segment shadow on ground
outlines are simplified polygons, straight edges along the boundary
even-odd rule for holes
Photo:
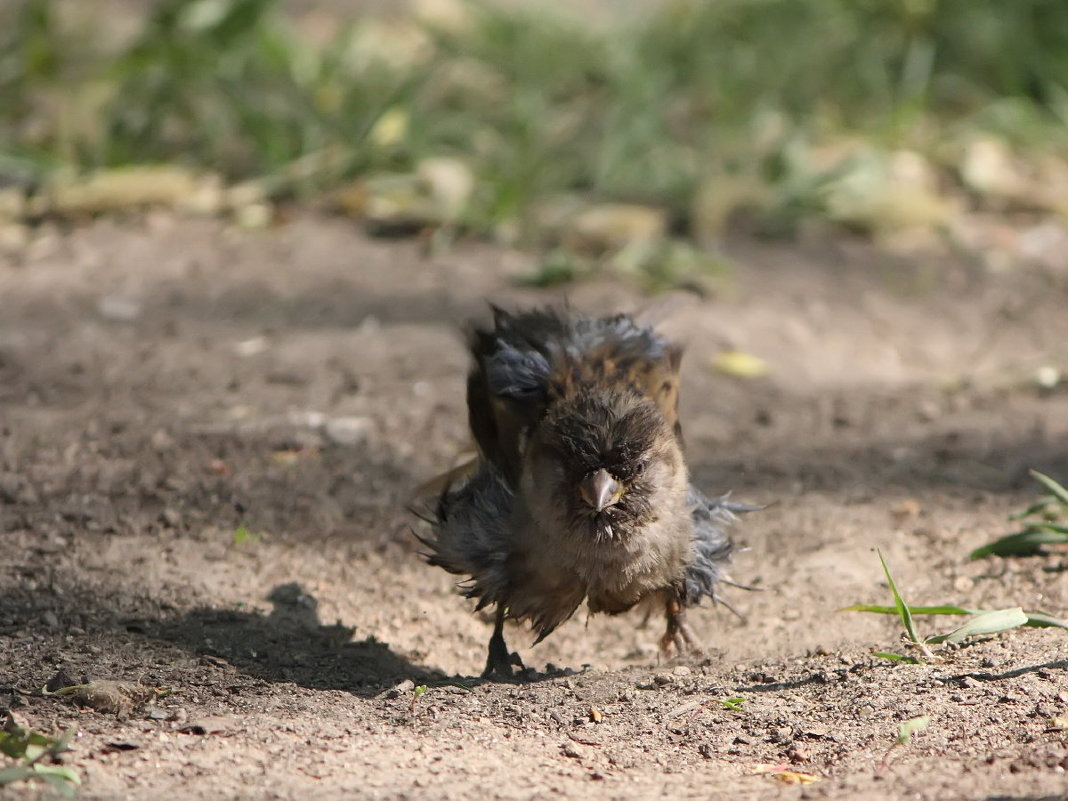
[[[145,625],[145,634],[174,644],[189,652],[221,658],[247,675],[273,682],[292,682],[309,689],[338,689],[361,695],[374,695],[383,688],[406,679],[421,683],[445,678],[443,673],[411,662],[372,635],[362,640],[351,640],[354,630],[339,623],[326,625],[319,620],[316,599],[295,583],[279,585],[267,596],[274,608],[267,614],[226,609],[201,608],[173,620],[166,620]]]
[[[269,614],[231,609],[201,608],[171,616],[165,607],[150,599],[127,598],[120,593],[109,594],[106,599],[98,593],[63,588],[53,592],[8,588],[0,633],[18,636],[28,628],[33,629],[39,650],[45,639],[53,643],[43,651],[54,656],[23,663],[18,649],[9,655],[11,676],[26,691],[40,686],[57,669],[92,679],[138,679],[144,683],[164,685],[170,683],[169,671],[180,670],[180,660],[169,646],[202,658],[207,667],[232,667],[250,677],[276,683],[286,682],[312,689],[335,689],[367,698],[406,679],[419,683],[432,683],[446,678],[442,671],[413,663],[373,636],[352,641],[353,630],[340,624],[323,625],[318,618],[316,600],[295,583],[277,586],[268,597],[274,607]],[[30,638],[23,636],[28,656],[31,649]]]

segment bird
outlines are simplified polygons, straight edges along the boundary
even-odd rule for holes
[[[471,464],[446,474],[429,520],[430,534],[419,536],[427,563],[463,577],[457,588],[480,609],[494,607],[494,623],[483,678],[511,679],[524,666],[517,653],[510,653],[504,638],[505,620],[529,623],[539,643],[586,603],[590,613],[620,614],[645,601],[663,606],[666,624],[661,650],[701,651],[685,612],[705,598],[722,601],[718,593],[734,545],[727,532],[738,514],[758,508],[730,501],[729,495],[711,499],[690,483],[678,414],[679,376],[682,348],[630,314],[589,317],[569,309],[537,308],[512,312],[493,306],[492,326],[472,326],[468,341],[472,365],[467,381],[468,421],[478,452]]]

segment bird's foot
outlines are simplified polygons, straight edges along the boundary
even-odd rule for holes
[[[692,629],[685,618],[685,609],[676,601],[672,601],[667,604],[666,615],[667,628],[660,642],[660,649],[662,654],[668,656],[674,647],[677,657],[685,654],[699,658],[704,657],[705,653]]]
[[[483,679],[493,679],[512,680],[516,676],[514,668],[525,669],[525,665],[517,652],[509,652],[502,634],[495,632],[490,641],[486,666],[481,675]]]

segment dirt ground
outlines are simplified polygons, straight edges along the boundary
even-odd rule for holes
[[[1012,529],[1005,516],[1034,497],[1028,467],[1068,478],[1068,391],[1040,391],[1032,377],[1044,364],[1068,368],[1068,273],[982,273],[965,265],[902,263],[855,244],[771,245],[742,240],[727,245],[739,268],[722,295],[684,300],[664,328],[687,344],[683,416],[694,479],[704,490],[770,506],[741,521],[733,575],[764,590],[730,594],[746,621],[722,609],[698,610],[693,622],[709,648],[706,660],[658,663],[659,621],[643,629],[640,615],[573,620],[536,648],[523,630],[508,633],[528,664],[549,672],[520,685],[479,682],[489,628],[453,590],[451,577],[420,562],[405,504],[413,487],[447,466],[466,443],[463,390],[466,359],[456,327],[486,305],[569,302],[591,312],[641,308],[648,300],[608,278],[554,291],[515,288],[530,258],[476,243],[428,258],[415,241],[371,241],[345,220],[302,217],[266,233],[154,215],[47,232],[24,254],[0,264],[0,705],[48,733],[74,724],[80,732],[65,762],[81,772],[83,799],[516,798],[1054,799],[1068,797],[1068,739],[1053,721],[1068,714],[1068,641],[1064,631],[1023,629],[974,642],[927,666],[895,665],[870,654],[902,648],[894,619],[834,611],[842,605],[889,602],[874,548],[882,549],[910,602],[1025,606],[1068,616],[1068,556],[967,562],[969,550]],[[66,680],[116,679],[161,692],[107,713],[38,692],[61,669]],[[712,371],[712,356],[728,346],[763,356],[772,368],[767,378],[741,381]],[[753,770],[782,763],[821,780],[792,787]],[[931,723],[909,743],[890,750],[901,721],[923,714]],[[40,787],[19,784],[4,797],[36,797]],[[923,631],[948,630],[954,623],[926,618]]]

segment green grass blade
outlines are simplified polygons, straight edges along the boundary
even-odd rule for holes
[[[905,744],[911,739],[912,735],[924,729],[929,725],[930,719],[928,715],[924,715],[907,720],[900,725],[897,740],[897,744]]]
[[[920,664],[920,661],[914,657],[887,652],[873,652],[874,657],[910,664]]]
[[[969,615],[982,615],[995,610],[989,610],[968,608],[952,605],[942,605],[938,606],[909,606],[912,615],[950,615],[954,616]],[[1041,611],[1024,611],[1028,621],[1023,626],[1039,628],[1049,627],[1062,628],[1068,630],[1068,622]],[[883,605],[870,605],[859,604],[836,610],[840,612],[849,611],[894,615],[898,614],[896,607]]]
[[[913,615],[967,615],[978,614],[985,610],[975,610],[953,605],[940,605],[938,606],[908,606],[909,612]],[[893,606],[857,604],[837,610],[841,612],[851,611],[881,614],[898,614],[897,608]]]
[[[1068,622],[1052,616],[1044,612],[1025,612],[1028,618],[1026,626],[1038,628],[1053,627],[1060,628],[1068,630]]]
[[[1011,521],[1021,520],[1043,511],[1053,502],[1053,498],[1045,497],[1020,512],[1012,513],[1008,518]]]
[[[903,624],[907,634],[911,641],[918,645],[922,645],[923,642],[916,633],[911,614],[907,605],[901,596],[889,570],[888,566],[880,550],[876,550],[878,555],[885,575],[894,598],[896,610]]]
[[[1035,523],[1031,524],[1031,527],[1055,533],[1068,535],[1068,526],[1045,522]]]
[[[978,615],[962,626],[946,634],[934,636],[927,639],[927,644],[935,644],[948,643],[957,644],[972,636],[978,636],[997,633],[1021,626],[1027,625],[1029,618],[1020,607],[989,611]]]
[[[23,765],[15,765],[0,771],[0,787],[19,781],[24,780],[34,775],[33,768]]]
[[[1017,533],[1000,538],[971,552],[970,559],[977,559],[992,555],[998,556],[1029,555],[1036,553],[1043,545],[1068,543],[1068,533],[1064,533],[1041,526],[1035,525]]]
[[[1047,491],[1063,505],[1068,506],[1068,490],[1052,478],[1033,469],[1029,471],[1031,476],[1044,486]]]

